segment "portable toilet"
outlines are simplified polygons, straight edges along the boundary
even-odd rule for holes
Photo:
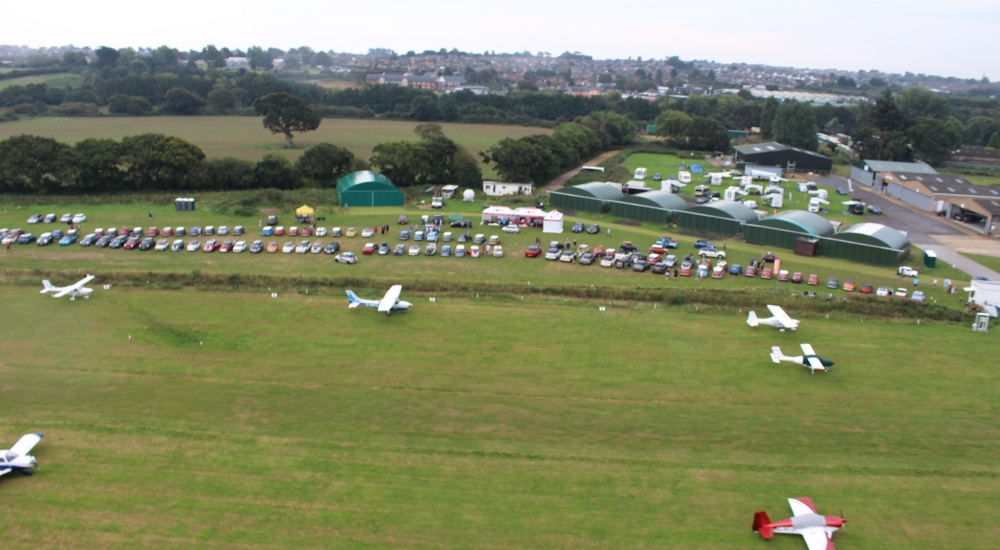
[[[937,254],[932,250],[925,250],[923,253],[923,258],[925,266],[929,268],[934,268],[936,265]]]

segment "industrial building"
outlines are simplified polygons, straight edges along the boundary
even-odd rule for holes
[[[828,220],[817,214],[799,210],[787,210],[744,226],[744,240],[749,243],[767,245],[782,248],[795,249],[796,239],[803,238],[816,239],[820,237],[829,237],[835,235],[835,228]]]
[[[926,211],[941,212],[948,218],[959,221],[981,233],[993,236],[1000,234],[1000,187],[975,185],[959,175],[897,172],[884,172],[879,175],[883,183],[882,190],[888,195]]]
[[[621,200],[624,196],[620,187],[609,183],[597,182],[591,182],[575,186],[567,187],[549,192],[549,201],[552,207],[594,213],[606,213],[611,211],[610,201]]]
[[[849,179],[857,183],[880,190],[884,182],[883,177],[885,173],[897,172],[932,175],[937,173],[931,166],[924,163],[914,163],[876,160],[860,160],[852,162]]]
[[[806,173],[828,174],[832,169],[832,159],[818,153],[773,142],[755,144],[734,146],[733,163],[739,170],[745,170],[746,166],[779,167],[787,174]]]
[[[743,231],[743,224],[753,222],[759,219],[755,211],[740,202],[721,200],[691,207],[683,211],[678,211],[676,215],[678,225],[685,229],[731,236],[736,235]]]
[[[386,177],[380,173],[368,171],[358,171],[346,175],[339,179],[336,187],[339,200],[341,206],[350,207],[375,206],[402,206],[404,202],[404,194]]]
[[[651,190],[642,193],[626,196],[610,203],[611,215],[639,221],[663,224],[667,223],[679,211],[687,210],[689,206],[684,200],[677,195],[661,190]]]

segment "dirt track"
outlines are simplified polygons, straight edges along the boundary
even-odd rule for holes
[[[561,175],[554,179],[545,186],[545,191],[550,191],[562,188],[569,179],[579,173],[581,167],[585,165],[589,166],[593,166],[598,164],[618,153],[618,150],[604,152],[604,153],[586,161],[579,166]]]

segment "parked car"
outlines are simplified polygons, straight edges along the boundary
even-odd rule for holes
[[[333,242],[328,243],[324,249],[324,253],[329,254],[335,254],[339,251],[340,247],[339,243],[335,241],[331,241]]]
[[[593,253],[589,252],[585,252],[579,255],[578,263],[581,265],[589,265],[593,264],[596,259],[596,257]]]
[[[217,234],[221,236],[225,236],[229,234],[230,230],[228,226],[226,225],[222,225],[218,227],[218,232]]]
[[[588,226],[587,231],[588,234],[597,234],[599,233],[601,229],[599,225],[600,224],[592,224]]]
[[[165,237],[169,237],[173,236],[173,228],[171,227],[164,227],[160,232],[160,236]]]
[[[868,204],[867,209],[870,214],[877,215],[882,215],[883,211],[877,206],[873,205],[869,205]]]
[[[258,254],[262,252],[264,248],[263,242],[260,240],[256,240],[252,242],[249,248],[249,252],[252,254]]]
[[[733,265],[729,267],[729,273],[733,275],[740,275],[743,273],[743,269],[741,265],[742,264],[733,264]]]
[[[713,248],[700,248],[699,255],[704,258],[726,258],[726,251],[720,250]]]
[[[61,216],[59,220],[61,224],[62,223],[68,224],[71,223],[73,215],[70,213],[66,213]]]
[[[424,250],[424,254],[427,256],[432,256],[436,255],[437,251],[437,247],[434,243],[431,243],[427,244]]]
[[[446,244],[441,247],[440,254],[441,257],[447,257],[451,256],[452,252],[451,245]]]
[[[399,238],[401,240],[409,240],[410,238],[410,231],[405,229],[400,231]]]
[[[204,227],[203,234],[207,236],[211,236],[215,235],[215,227],[211,225],[209,225]]]
[[[680,266],[679,273],[680,276],[691,276],[693,266],[692,262],[688,261],[683,261]]]
[[[346,237],[351,238],[355,237],[357,234],[357,229],[353,227],[349,227],[346,232]]]
[[[532,258],[539,256],[541,253],[541,248],[536,245],[530,245],[525,251],[525,256]]]
[[[382,242],[378,249],[378,254],[381,255],[387,255],[391,253],[391,249],[389,247],[388,242]]]
[[[413,236],[413,240],[416,241],[424,241],[425,239],[425,235],[424,231],[418,230],[414,232]]]
[[[925,300],[925,296],[923,291],[922,291],[917,290],[912,293],[911,298],[913,300],[919,302],[924,302]]]
[[[468,233],[459,233],[456,240],[460,243],[464,243],[469,241],[470,239],[471,241],[471,235]]]
[[[367,227],[365,227],[362,231],[362,235],[361,233],[362,238],[369,238],[373,236],[374,232],[373,228]]]
[[[410,256],[419,256],[420,252],[420,248],[419,245],[414,244],[409,247],[408,254]]]
[[[801,284],[803,281],[803,274],[800,272],[794,272],[791,278],[791,282],[797,284]]]
[[[614,266],[615,260],[615,255],[611,253],[606,253],[601,259],[599,265],[603,267],[609,268]]]
[[[284,236],[285,234],[285,228],[282,226],[275,226],[273,229],[273,236]]]
[[[509,224],[504,226],[501,231],[505,233],[509,233],[518,234],[520,230],[519,226],[515,224]]]
[[[221,253],[228,253],[233,251],[235,247],[235,242],[231,240],[223,241],[220,246],[219,251]]]
[[[481,254],[481,247],[478,245],[473,245],[469,248],[469,252],[468,254],[470,258],[479,258]]]
[[[444,232],[442,235],[441,240],[444,242],[450,242],[453,240],[453,236],[452,232]]]
[[[316,231],[316,236],[322,238],[327,236],[328,232],[327,228],[325,227],[318,227]]]
[[[339,263],[350,264],[354,264],[358,262],[356,255],[353,252],[347,251],[340,254],[336,255],[334,259]]]
[[[310,248],[310,253],[314,254],[318,254],[323,252],[324,248],[322,241],[315,241]]]
[[[313,234],[313,230],[311,227],[307,226],[300,231],[300,235],[306,237],[311,237]]]
[[[342,229],[339,227],[335,227],[333,228],[332,228],[330,233],[331,237],[342,237]]]
[[[55,241],[61,240],[65,235],[65,233],[60,229],[56,229],[51,232],[52,239]]]
[[[273,236],[275,228],[272,226],[265,226],[262,230],[262,236],[266,237],[269,236]]]
[[[472,221],[468,219],[462,219],[460,220],[456,220],[449,225],[453,228],[472,228]]]
[[[576,254],[571,250],[567,249],[567,250],[562,251],[559,257],[559,261],[569,263],[573,263],[576,259]]]
[[[854,280],[846,280],[842,288],[844,290],[848,292],[852,292],[856,290],[856,284]]]
[[[133,250],[138,248],[141,242],[141,237],[137,236],[132,236],[127,238],[126,242],[120,247],[125,250]]]
[[[150,250],[155,248],[156,244],[154,237],[145,237],[140,243],[138,249],[144,251]]]
[[[79,224],[83,222],[87,219],[86,215],[82,213],[77,213],[72,217],[71,222],[71,223],[75,224]]]
[[[203,252],[208,253],[214,252],[220,248],[221,246],[216,239],[210,239],[203,245],[202,250]]]
[[[278,217],[273,215],[267,217],[266,224],[270,226],[274,226],[278,224]]]
[[[50,245],[53,241],[53,236],[51,232],[45,232],[38,236],[35,242],[36,246],[46,246]]]
[[[392,253],[395,256],[401,256],[405,255],[406,251],[406,247],[405,245],[400,243],[395,246]]]
[[[661,236],[656,242],[655,244],[660,245],[665,248],[677,248],[678,246],[676,239],[668,236]]]
[[[240,225],[235,226],[235,227],[233,231],[233,235],[236,236],[241,236],[245,234],[245,228]]]
[[[183,226],[179,226],[174,229],[174,235],[178,237],[182,237],[186,235],[186,228]]]
[[[195,252],[201,249],[200,241],[196,239],[192,239],[188,244],[186,248],[187,252]]]
[[[710,248],[714,249],[715,245],[708,241],[704,240],[698,240],[694,242],[694,247],[699,249]]]
[[[638,247],[634,245],[631,241],[623,241],[619,248],[622,253],[629,253],[637,251]]]
[[[106,235],[101,237],[95,242],[94,246],[98,248],[104,248],[108,247],[110,243],[115,237],[108,235]]]
[[[760,278],[763,279],[768,280],[772,278],[773,276],[773,270],[770,268],[765,268],[761,271]]]
[[[410,222],[408,222],[408,217],[404,214],[402,214],[398,216],[397,220],[397,224],[402,225],[406,225]]]
[[[788,282],[789,280],[789,272],[786,270],[779,270],[778,275],[778,281],[781,282]]]
[[[816,274],[810,274],[807,280],[807,284],[811,286],[817,286],[818,284],[818,275]]]
[[[273,241],[268,244],[266,249],[266,253],[277,253],[279,249],[279,244]]]
[[[757,267],[753,265],[751,265],[746,268],[743,274],[744,276],[754,278],[752,277],[756,277],[757,273]]]
[[[84,247],[91,246],[100,238],[95,234],[88,234],[80,241],[80,245]]]
[[[476,244],[482,244],[486,243],[486,236],[483,234],[476,234],[474,238],[473,239],[473,243]]]
[[[896,290],[893,296],[906,298],[908,296],[908,292],[906,288],[901,287],[896,289]]]
[[[455,248],[455,257],[464,257],[466,253],[465,246],[466,245],[460,244]]]
[[[836,289],[840,287],[839,283],[839,279],[836,277],[832,277],[830,278],[829,278],[826,286],[830,289]]]
[[[184,248],[184,244],[183,239],[175,239],[171,245],[170,250],[174,252],[182,251]]]
[[[724,266],[720,265],[716,265],[712,270],[711,277],[717,279],[722,279],[726,271]]]
[[[877,288],[876,295],[878,296],[885,297],[890,296],[894,293],[891,287],[881,286]]]
[[[299,236],[299,228],[296,226],[291,226],[288,230],[287,235],[290,236]]]
[[[372,255],[376,252],[377,248],[375,243],[366,243],[363,248],[362,255]]]
[[[846,196],[848,193],[845,189],[841,188],[837,188],[836,191],[837,194],[842,196]]]
[[[159,240],[156,244],[154,248],[157,251],[164,251],[168,249],[170,245],[169,239],[164,238]]]
[[[872,294],[874,291],[874,286],[869,283],[865,283],[861,285],[860,292],[862,294]]]
[[[27,223],[30,224],[37,224],[43,221],[43,216],[40,214],[33,214],[27,219]]]
[[[918,270],[908,266],[901,266],[897,268],[897,275],[904,277],[918,277]]]
[[[571,231],[574,233],[582,233],[585,229],[585,224],[581,222],[577,222],[571,227]]]
[[[281,247],[281,252],[285,254],[290,254],[294,252],[295,248],[295,243],[290,241],[291,242],[287,242]]]
[[[650,265],[648,261],[644,259],[638,259],[632,262],[632,271],[643,272],[649,269]]]
[[[242,241],[235,242],[232,247],[232,253],[241,253],[247,250],[247,245],[246,241]]]
[[[55,214],[53,213],[48,213],[50,214],[46,214],[42,220],[42,222],[47,224],[49,223],[53,223],[55,222],[57,218]]]
[[[503,247],[500,245],[496,245],[498,246],[493,247],[493,257],[496,258],[502,258],[504,255]]]
[[[560,256],[562,251],[557,248],[549,248],[545,255],[545,259],[552,261],[558,260]]]
[[[129,238],[126,236],[115,236],[111,241],[108,246],[112,249],[118,249],[122,248]]]

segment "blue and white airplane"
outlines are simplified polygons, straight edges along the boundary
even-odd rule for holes
[[[355,308],[360,306],[364,307],[377,308],[378,312],[389,315],[393,311],[406,311],[413,305],[409,302],[398,300],[402,290],[402,285],[393,285],[381,300],[369,300],[360,298],[351,290],[347,290],[346,293],[350,303],[349,308]]]
[[[42,439],[43,434],[33,433],[22,436],[16,444],[8,450],[0,450],[0,476],[16,470],[27,476],[34,474],[32,468],[37,467],[37,460],[32,456],[28,455],[32,448]]]

